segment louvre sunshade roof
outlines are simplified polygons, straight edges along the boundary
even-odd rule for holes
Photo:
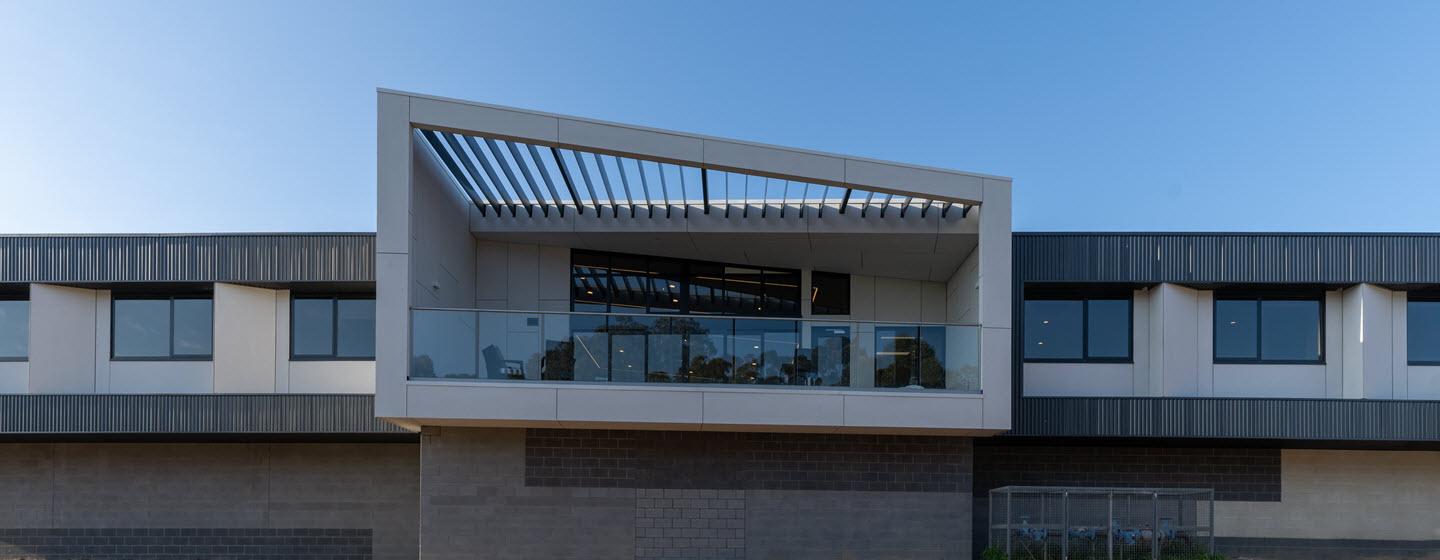
[[[969,207],[962,203],[749,174],[501,139],[416,128],[414,132],[420,144],[437,157],[456,184],[467,194],[484,216],[564,217],[567,213],[656,218],[688,217],[691,211],[747,218],[754,214],[802,219],[856,213],[861,217],[924,218],[935,212],[946,218],[950,212],[968,213]]]

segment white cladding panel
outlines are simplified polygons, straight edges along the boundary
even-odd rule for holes
[[[96,327],[97,291],[85,289],[39,284],[33,284],[30,290],[30,377],[29,390],[33,393],[91,393],[96,391]]]
[[[29,363],[25,361],[6,361],[0,363],[0,394],[21,394],[29,392]]]
[[[276,362],[277,348],[277,294],[275,290],[219,283],[214,286],[214,390],[218,393],[267,393],[276,391]]]

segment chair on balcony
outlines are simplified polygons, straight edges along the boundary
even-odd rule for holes
[[[494,345],[489,345],[481,351],[487,373],[487,379],[525,379],[524,362],[519,360],[506,360],[499,348]]]

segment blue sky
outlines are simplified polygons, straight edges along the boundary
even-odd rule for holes
[[[1440,2],[882,2],[868,3],[534,2],[423,4],[404,2],[0,2],[0,232],[346,231],[374,229],[375,87],[386,87],[729,137],[1010,176],[1014,178],[1016,230],[1440,231],[1440,27]]]

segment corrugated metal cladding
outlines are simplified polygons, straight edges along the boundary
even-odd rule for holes
[[[1227,438],[1294,440],[1423,442],[1440,440],[1440,401],[1329,399],[1196,398],[1107,397],[1025,397],[1020,399],[1013,435],[1059,437]]]
[[[373,395],[308,394],[160,395],[75,394],[33,395],[0,395],[0,434],[351,434],[406,434],[404,430],[374,417]]]
[[[375,277],[375,234],[342,234],[269,234],[62,236],[0,236],[0,283],[215,282],[373,282]]]
[[[1440,284],[1440,236],[1429,234],[1239,234],[1017,233],[1014,237],[1013,253],[1017,278],[1027,282],[1221,283],[1400,284]]]

